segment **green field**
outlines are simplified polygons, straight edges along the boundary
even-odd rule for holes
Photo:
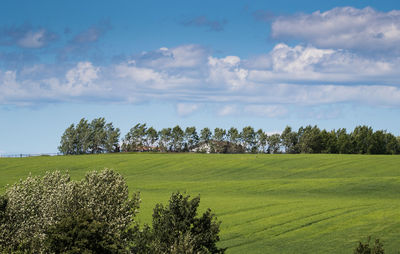
[[[185,191],[192,195],[201,194],[201,209],[210,207],[222,222],[220,247],[229,247],[228,253],[351,253],[360,239],[365,240],[367,236],[378,237],[383,241],[386,253],[396,253],[400,248],[400,156],[334,155],[253,155],[249,154],[237,155],[207,154],[108,154],[98,155],[18,158],[0,158],[0,192],[4,192],[7,184],[11,184],[29,175],[40,175],[49,170],[68,170],[74,179],[82,178],[88,170],[111,168],[125,176],[131,191],[141,190],[142,204],[138,218],[142,222],[150,222],[153,205],[159,202],[166,202],[173,191]]]

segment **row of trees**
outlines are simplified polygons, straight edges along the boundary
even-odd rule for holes
[[[77,154],[113,152],[119,152],[119,142],[120,132],[119,128],[114,128],[112,123],[106,123],[105,118],[99,118],[93,119],[90,123],[85,119],[83,117],[77,125],[71,124],[65,131],[61,138],[60,146],[58,148],[61,153],[66,154]]]
[[[5,195],[0,195],[0,253],[142,253],[146,254],[215,253],[224,253],[225,249],[219,248],[215,245],[219,240],[219,229],[220,223],[210,209],[206,210],[201,216],[197,216],[200,197],[191,198],[180,193],[173,193],[167,205],[157,204],[154,209],[152,225],[139,225],[135,220],[135,216],[138,212],[140,201],[139,193],[134,193],[130,199],[128,192],[128,187],[123,177],[114,171],[106,169],[101,172],[89,172],[82,181],[72,181],[69,175],[58,172],[47,173],[42,177],[28,177],[25,181],[21,181],[6,190]]]
[[[104,118],[98,118],[89,123],[83,118],[76,127],[72,124],[63,134],[59,150],[65,154],[99,153],[108,152],[117,152],[121,150],[125,152],[146,151],[177,152],[242,153],[315,153],[368,154],[400,154],[400,138],[382,130],[374,131],[370,126],[358,126],[350,133],[344,128],[329,131],[313,126],[300,127],[296,132],[288,125],[282,132],[268,135],[263,129],[256,130],[250,126],[244,127],[241,131],[234,127],[227,130],[217,127],[213,131],[207,127],[202,129],[198,132],[194,126],[183,129],[178,125],[172,128],[164,128],[159,131],[152,127],[139,123],[132,127],[122,140],[121,149],[119,145],[119,129],[113,127],[112,123],[106,123]]]
[[[245,152],[250,153],[330,153],[353,154],[400,154],[400,138],[396,137],[392,134],[382,130],[374,131],[371,127],[365,126],[357,126],[352,132],[348,133],[345,128],[329,131],[320,129],[316,126],[299,127],[298,131],[293,131],[291,127],[287,126],[281,134],[276,133],[269,135],[261,129],[257,130],[250,126],[245,127],[240,131],[232,126],[229,130],[219,128],[215,128],[213,132],[207,127],[200,130],[199,135],[194,127],[188,127],[184,130],[178,125],[173,128],[165,128],[160,131],[156,131],[153,127],[147,127],[146,124],[137,124],[129,131],[123,140],[122,146],[122,150],[127,152],[151,150],[152,151],[170,151],[174,152],[197,151],[203,151],[219,153],[241,153]]]

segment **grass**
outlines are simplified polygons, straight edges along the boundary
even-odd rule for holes
[[[228,253],[351,253],[359,240],[365,241],[367,236],[378,237],[382,240],[387,253],[396,253],[400,248],[400,156],[330,155],[260,155],[180,154],[142,154],[116,154],[46,157],[16,158],[0,158],[0,192],[4,192],[7,184],[11,184],[29,175],[41,175],[48,170],[68,170],[74,179],[81,179],[88,170],[99,170],[106,167],[114,169],[125,176],[131,191],[140,191],[143,200],[138,220],[142,222],[151,222],[152,207],[157,203],[167,201],[171,193],[178,190],[194,195],[201,194],[201,209],[211,208],[222,222],[220,247],[229,247]]]

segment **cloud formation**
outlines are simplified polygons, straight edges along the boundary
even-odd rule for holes
[[[135,55],[117,63],[106,66],[97,66],[87,61],[78,62],[75,66],[65,68],[62,75],[57,75],[59,70],[55,71],[53,76],[48,74],[49,68],[38,66],[32,69],[0,71],[0,105],[28,105],[46,103],[77,101],[99,103],[116,103],[169,102],[176,105],[177,113],[181,116],[187,116],[199,110],[201,105],[216,105],[216,113],[221,116],[241,114],[272,118],[288,115],[290,107],[305,106],[317,106],[347,103],[400,108],[400,88],[398,82],[400,75],[398,71],[399,60],[394,58],[382,59],[378,61],[342,50],[316,48],[311,46],[297,46],[291,47],[285,44],[277,44],[270,52],[251,59],[242,59],[237,56],[216,57],[198,45],[183,45],[173,48],[163,48]],[[36,74],[46,71],[42,78]]]
[[[400,54],[400,11],[396,10],[388,12],[381,12],[368,7],[361,9],[350,7],[339,7],[323,12],[317,11],[310,14],[300,14],[292,16],[279,16],[272,24],[272,37],[278,39],[292,39],[301,40],[312,44],[316,47],[358,50],[371,51],[385,51],[394,50]]]
[[[72,56],[81,56],[94,49],[97,42],[108,32],[112,29],[111,23],[108,21],[100,21],[99,23],[95,24],[84,30],[83,30],[74,36],[60,51],[58,55],[58,60],[63,60],[67,59]]]
[[[35,28],[28,24],[18,26],[6,26],[0,29],[0,45],[7,46],[17,46],[21,48],[33,49],[46,47],[48,45],[52,42],[58,39],[58,35],[46,29],[42,28]]]

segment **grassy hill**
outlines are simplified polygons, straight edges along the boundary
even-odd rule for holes
[[[400,248],[400,156],[330,155],[263,155],[181,154],[146,154],[116,154],[46,157],[16,158],[0,158],[0,192],[4,192],[7,184],[11,184],[29,175],[38,175],[50,170],[68,170],[72,177],[76,179],[82,178],[87,171],[96,169],[111,168],[125,176],[131,191],[140,191],[142,195],[141,213],[138,218],[141,222],[150,222],[153,206],[159,202],[166,202],[173,191],[185,191],[193,196],[200,193],[202,210],[210,206],[222,222],[220,246],[229,247],[228,253],[351,253],[360,238],[365,240],[368,234],[382,239],[387,253],[396,253]]]

